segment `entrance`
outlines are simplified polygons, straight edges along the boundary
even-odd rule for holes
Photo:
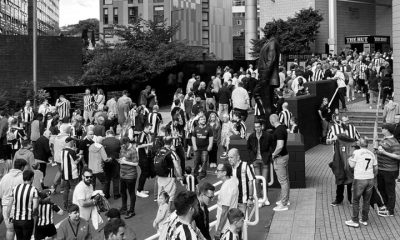
[[[357,49],[358,52],[363,52],[369,53],[378,52],[378,51],[382,53],[384,52],[388,52],[390,49],[390,37],[388,36],[384,36],[362,35],[358,35],[356,36],[349,36],[345,37],[345,42],[346,46],[351,48],[352,50]]]

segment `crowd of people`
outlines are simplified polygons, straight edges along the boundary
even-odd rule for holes
[[[393,80],[387,87],[384,82],[391,78],[389,62],[386,55],[375,54],[372,60],[362,53],[354,52],[346,56],[330,57],[326,59],[312,58],[306,63],[306,70],[294,64],[287,72],[281,66],[279,75],[281,84],[275,91],[273,111],[267,120],[257,105],[252,104],[258,76],[257,70],[251,65],[236,72],[228,67],[218,68],[211,80],[202,80],[199,75],[193,74],[184,89],[178,88],[173,97],[170,113],[172,120],[165,124],[159,108],[156,90],[148,86],[141,91],[136,104],[129,96],[128,91],[123,91],[121,96],[107,98],[102,90],[98,89],[96,95],[87,89],[83,98],[83,109],[75,109],[72,113],[70,102],[61,94],[53,107],[45,99],[36,112],[29,100],[21,110],[13,114],[0,111],[0,195],[8,239],[29,239],[33,233],[36,239],[52,238],[61,239],[88,239],[102,221],[98,211],[111,197],[120,202],[120,209],[111,209],[106,213],[109,219],[104,228],[105,239],[124,239],[126,225],[122,217],[129,219],[135,216],[136,197],[148,200],[151,190],[159,207],[152,226],[160,233],[160,239],[239,239],[246,211],[252,206],[261,207],[270,203],[267,196],[262,196],[261,183],[257,182],[257,175],[269,178],[270,166],[274,169],[281,187],[281,194],[273,210],[278,212],[288,210],[290,189],[288,168],[289,154],[286,146],[289,133],[296,134],[300,132],[296,119],[290,111],[285,98],[308,94],[304,82],[332,79],[337,81],[339,99],[346,110],[345,96],[349,102],[354,96],[354,89],[362,91],[369,103],[369,93],[373,94],[371,102],[378,100],[373,93],[376,80],[383,91],[383,101],[389,98],[388,109],[384,119],[398,118],[394,128],[389,119],[383,129],[385,137],[377,151],[377,161],[370,157],[367,166],[360,160],[367,152],[367,140],[361,138],[354,126],[348,124],[348,118],[338,111],[332,115],[326,98],[319,111],[324,130],[322,137],[324,142],[335,143],[335,147],[348,146],[339,141],[345,134],[349,139],[360,140],[360,152],[355,152],[348,165],[356,169],[353,177],[337,180],[337,199],[331,204],[335,206],[343,202],[344,185],[347,185],[349,200],[353,200],[354,214],[351,224],[358,224],[358,217],[355,213],[361,195],[369,201],[371,181],[371,171],[378,165],[378,188],[373,188],[377,196],[383,196],[382,202],[376,199],[380,215],[392,216],[394,207],[393,183],[398,175],[398,143],[390,134],[399,134],[398,124],[400,117],[390,111],[393,107],[400,108],[393,101]],[[223,182],[217,202],[217,226],[213,238],[210,233],[208,207],[214,198],[215,188],[206,177],[210,169],[215,171],[218,178]],[[250,159],[242,159],[238,149],[231,145],[233,140],[243,141],[247,147]],[[50,186],[45,186],[46,169],[50,164],[58,170]],[[65,210],[69,215],[56,230],[52,212],[62,215]],[[52,203],[52,195],[62,193],[62,207]],[[253,109],[255,117],[253,124],[246,122],[248,115]],[[351,198],[351,183],[360,186]],[[156,178],[154,186],[145,185],[148,178]],[[265,199],[265,202],[254,202],[254,196]],[[178,184],[182,184],[187,190],[178,192]],[[336,174],[339,170],[333,160],[332,169]],[[364,210],[361,223],[365,225],[367,218]],[[254,128],[254,132],[248,133],[249,127]],[[193,167],[187,162],[193,158]],[[368,173],[359,173],[363,167]]]

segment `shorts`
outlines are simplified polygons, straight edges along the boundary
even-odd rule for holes
[[[189,146],[194,146],[192,144],[192,140],[190,139],[186,139],[186,145]]]
[[[36,226],[35,235],[35,240],[41,240],[46,238],[47,237],[52,237],[56,235],[57,233],[57,231],[53,223],[49,225],[41,226]]]
[[[4,219],[4,222],[7,230],[12,230],[10,231],[14,232],[14,226],[12,222],[9,222],[9,218],[6,218],[7,210],[8,207],[4,205],[2,207],[2,211]]]
[[[162,177],[158,176],[157,178],[158,188],[158,195],[156,196],[159,196],[162,191],[163,191],[167,192],[170,198],[169,197],[169,201],[172,202],[174,199],[176,193],[177,185],[175,179],[176,178]]]

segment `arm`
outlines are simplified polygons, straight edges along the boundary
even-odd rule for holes
[[[83,207],[88,207],[95,206],[95,200],[93,199],[89,199],[85,200],[79,199],[78,202],[79,205]]]
[[[172,154],[173,160],[173,164],[177,174],[176,174],[178,178],[181,178],[182,176],[182,171],[184,170],[182,170],[179,162],[177,156],[176,157],[174,153],[172,153],[173,155]]]
[[[272,154],[273,157],[277,155],[282,149],[284,145],[284,140],[277,140],[276,148],[275,149]]]
[[[192,141],[192,146],[194,151],[197,151],[196,139],[197,138],[193,136],[191,137]]]
[[[379,153],[383,155],[385,155],[396,160],[400,160],[400,155],[398,155],[394,153],[390,153],[386,151],[383,149],[382,150],[378,150]]]
[[[325,120],[322,115],[322,111],[320,110],[318,110],[318,113],[321,119],[321,120]]]
[[[209,139],[209,144],[207,148],[208,151],[211,151],[212,150],[213,142],[214,137],[212,136],[210,136]]]
[[[221,231],[223,230],[223,226],[224,227],[227,220],[228,210],[229,212],[229,206],[222,205],[222,210],[219,223],[217,227],[216,236],[220,237],[219,236],[221,235]]]

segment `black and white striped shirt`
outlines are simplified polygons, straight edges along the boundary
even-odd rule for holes
[[[65,117],[69,117],[70,113],[69,114],[70,110],[70,105],[69,101],[65,100],[66,101],[61,102],[57,105],[58,111],[60,118],[61,119],[63,119]]]
[[[167,161],[170,161],[171,165],[170,164],[171,168],[169,170],[169,172],[168,177],[173,178],[176,176],[175,173],[174,161],[180,162],[180,159],[176,152],[172,150],[170,154],[168,154],[170,155],[165,157],[170,159],[167,159]]]
[[[186,183],[186,188],[187,190],[192,192],[196,192],[197,179],[191,174],[187,174],[185,177]]]
[[[38,210],[38,220],[37,225],[40,226],[44,226],[52,224],[54,224],[53,219],[53,210],[54,212],[58,212],[61,210],[57,205],[50,202],[45,202],[47,203],[39,203]]]
[[[25,106],[22,111],[21,116],[22,122],[26,122],[28,123],[33,121],[33,119],[34,115],[32,107],[27,107]]]
[[[323,70],[321,69],[315,69],[312,79],[312,81],[319,81],[323,79],[324,75]]]
[[[94,109],[94,100],[92,96],[90,95],[85,95],[84,98],[84,111],[93,111]]]
[[[366,71],[368,68],[368,66],[366,64],[362,63],[361,62],[359,69],[359,79],[365,80],[366,78]]]
[[[14,207],[14,220],[33,220],[32,214],[34,209],[33,208],[33,201],[38,199],[38,194],[37,189],[33,186],[29,184],[24,183],[16,186],[13,191]]]
[[[22,146],[22,141],[26,136],[25,131],[21,128],[16,127],[12,127],[8,130],[15,135],[15,139],[8,143],[10,144],[12,149],[15,150],[17,150],[21,148]]]
[[[240,239],[238,234],[231,232],[230,229],[226,229],[221,238],[221,240],[238,240]]]
[[[240,120],[237,124],[237,130],[239,133],[241,138],[244,139],[246,138],[247,128],[244,121],[242,120]]]
[[[195,230],[193,229],[192,225],[183,223],[182,222],[178,220],[176,224],[176,227],[173,233],[171,240],[197,240],[197,234]]]
[[[79,176],[78,171],[77,165],[75,162],[78,158],[75,151],[72,149],[68,148],[64,148],[61,153],[61,164],[62,174],[63,180],[69,180],[78,179]]]
[[[283,109],[279,114],[279,120],[282,124],[286,125],[287,128],[289,128],[290,122],[291,116],[292,118],[292,113],[287,109]]]
[[[340,134],[344,134],[350,137],[351,138],[358,140],[360,139],[360,135],[359,133],[354,126],[350,124],[348,125],[348,129],[345,130],[343,127],[338,124],[334,124],[330,129],[328,133],[328,139],[332,139],[335,135],[336,136]]]
[[[138,140],[138,144],[139,146],[142,145],[147,144],[151,142],[151,136],[143,131],[142,131],[139,136]],[[146,154],[148,153],[149,149],[148,147],[144,147],[146,148],[141,148],[139,149],[139,153],[144,150]],[[139,155],[140,157],[140,154]]]
[[[150,130],[150,132],[156,136],[158,135],[160,125],[162,121],[162,117],[160,113],[156,112],[153,112],[148,115],[148,123],[152,126]]]
[[[237,177],[239,184],[238,183],[239,194],[238,199],[238,203],[246,203],[250,196],[249,193],[249,188],[254,186],[249,182],[254,180],[255,179],[255,175],[254,170],[252,165],[245,162],[241,161],[237,166],[233,167],[233,177]]]

